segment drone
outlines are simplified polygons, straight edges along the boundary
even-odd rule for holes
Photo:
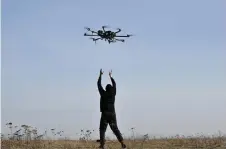
[[[114,32],[110,30],[106,30],[104,29],[108,27],[106,26],[102,26],[102,29],[97,31],[94,31],[87,27],[85,27],[86,30],[92,33],[90,34],[85,33],[84,36],[91,36],[91,38],[89,38],[96,42],[98,40],[103,40],[108,41],[109,45],[110,43],[114,43],[118,41],[125,42],[125,40],[123,39],[119,39],[121,36],[121,38],[125,37],[129,37],[133,36],[129,34],[125,35],[117,35],[120,31],[121,33],[121,29],[119,28],[118,27],[116,32]]]

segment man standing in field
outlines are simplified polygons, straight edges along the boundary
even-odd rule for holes
[[[111,80],[112,84],[107,84],[105,90],[103,88],[101,84],[101,78],[103,74],[102,68],[100,71],[99,78],[97,84],[100,95],[101,96],[100,101],[100,109],[101,115],[99,131],[100,131],[100,148],[103,149],[104,149],[105,139],[105,134],[108,124],[109,124],[111,129],[114,133],[121,144],[122,148],[126,149],[126,146],[123,141],[123,138],[118,128],[117,123],[116,115],[115,110],[115,105],[114,107],[115,102],[116,90],[116,85],[115,81],[112,77],[112,71],[109,72],[109,76]]]

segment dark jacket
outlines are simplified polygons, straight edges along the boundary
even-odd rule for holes
[[[116,90],[116,85],[115,80],[111,77],[112,86],[110,87],[108,86],[106,90],[106,92],[103,88],[101,84],[101,76],[100,76],[97,83],[98,89],[101,97],[100,98],[100,112],[111,112],[115,113],[115,105],[114,107],[115,102]]]

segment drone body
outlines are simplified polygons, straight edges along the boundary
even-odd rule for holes
[[[117,41],[125,42],[125,40],[123,39],[119,39],[116,37],[128,37],[133,36],[128,34],[126,35],[117,35],[117,33],[121,32],[121,29],[118,29],[118,31],[114,32],[110,30],[105,31],[107,30],[105,30],[106,26],[102,26],[102,30],[94,31],[93,32],[90,28],[86,28],[88,31],[92,33],[93,34],[89,34],[85,33],[84,36],[92,36],[92,38],[91,39],[96,42],[98,40],[103,40],[108,41],[109,45],[111,43],[113,43]],[[94,38],[95,37],[97,38]]]

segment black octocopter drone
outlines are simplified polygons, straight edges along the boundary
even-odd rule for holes
[[[121,29],[119,27],[116,32],[114,32],[110,30],[106,30],[104,29],[108,27],[106,26],[102,26],[102,30],[94,31],[93,31],[89,28],[87,27],[84,29],[88,29],[86,30],[90,32],[93,34],[89,34],[85,33],[84,36],[90,36],[93,38],[89,38],[96,42],[98,40],[103,40],[108,41],[109,45],[111,43],[113,43],[117,41],[125,42],[125,40],[123,39],[118,39],[117,37],[121,38],[126,37],[128,37],[133,36],[129,34],[125,35],[117,35],[120,31],[121,33]],[[94,38],[95,37],[97,38]]]

